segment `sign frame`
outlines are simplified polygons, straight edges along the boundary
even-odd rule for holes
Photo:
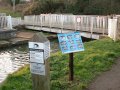
[[[62,53],[66,54],[67,53],[71,53],[75,52],[84,51],[84,48],[81,37],[80,32],[69,32],[71,33],[58,34],[58,37],[59,43]],[[75,37],[76,37],[76,38],[75,39]]]

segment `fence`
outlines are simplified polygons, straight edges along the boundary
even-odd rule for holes
[[[109,30],[108,36],[114,40],[115,41],[120,40],[120,15],[117,15],[113,17],[114,18],[109,19],[108,23],[109,21],[109,25],[108,32]]]
[[[0,16],[6,16],[6,13],[0,13]]]
[[[13,18],[10,16],[6,16],[6,14],[4,13],[0,13],[0,28],[5,29],[11,29],[16,26],[21,25],[22,25],[22,24],[23,20],[22,22],[21,17]]]
[[[22,17],[18,17],[14,18],[12,16],[12,27],[19,26],[17,25],[22,25],[23,23],[22,19],[20,18]]]
[[[24,23],[25,25],[36,26],[43,27],[58,28],[72,30],[76,30],[85,31],[99,33],[104,33],[102,34],[106,33],[107,35],[108,31],[108,20],[109,16],[103,16],[87,15],[68,15],[70,14],[66,15],[68,14],[63,15],[61,14],[62,15],[58,14],[40,14],[42,15],[37,15],[25,16],[24,19]]]
[[[5,16],[0,16],[0,28],[6,28],[7,26],[7,17]]]

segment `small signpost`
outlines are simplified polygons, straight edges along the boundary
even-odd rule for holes
[[[49,85],[50,83],[49,70],[50,72],[49,67],[49,61],[47,59],[50,55],[50,43],[48,39],[41,33],[37,33],[37,35],[36,33],[30,41],[29,42],[30,61],[30,70],[32,74],[33,84],[34,88],[33,86],[34,89],[32,90],[50,90],[50,85]]]
[[[72,81],[73,81],[74,77],[74,73],[73,68],[74,67],[73,64],[73,53],[76,52],[80,51],[84,51],[84,48],[80,33],[81,32],[69,32],[71,33],[62,34],[58,34],[58,37],[59,43],[62,53],[69,53],[69,80]]]

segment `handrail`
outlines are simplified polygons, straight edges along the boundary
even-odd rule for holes
[[[70,15],[66,14],[68,15],[64,14],[66,15],[58,14],[42,14],[40,15],[34,15],[24,16],[24,24],[27,25],[44,27],[57,28],[62,28],[70,30],[75,30],[73,29],[77,30],[86,31],[90,31],[91,29],[92,26],[93,32],[100,33],[108,33],[108,20],[109,16],[105,16],[89,15]],[[79,23],[78,21],[79,18]]]

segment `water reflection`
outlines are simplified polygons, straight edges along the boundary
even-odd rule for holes
[[[23,66],[27,64],[29,64],[29,59],[28,46],[26,45],[21,46],[23,45],[15,47],[11,48],[13,49],[8,49],[0,51],[0,83],[1,83],[5,80],[8,75],[8,74],[12,73],[16,71]],[[58,42],[56,39],[55,41],[51,41],[50,45],[51,47],[51,53],[54,53],[59,50],[58,46]]]
[[[29,54],[26,52],[19,51],[16,49],[12,49],[14,50],[1,51],[0,54],[0,84],[3,80],[4,81],[8,74],[12,73],[16,71],[20,68],[26,64],[29,64]]]
[[[2,72],[11,73],[12,71],[12,63],[11,59],[12,57],[10,53],[6,52],[4,53],[0,53],[0,72]]]

